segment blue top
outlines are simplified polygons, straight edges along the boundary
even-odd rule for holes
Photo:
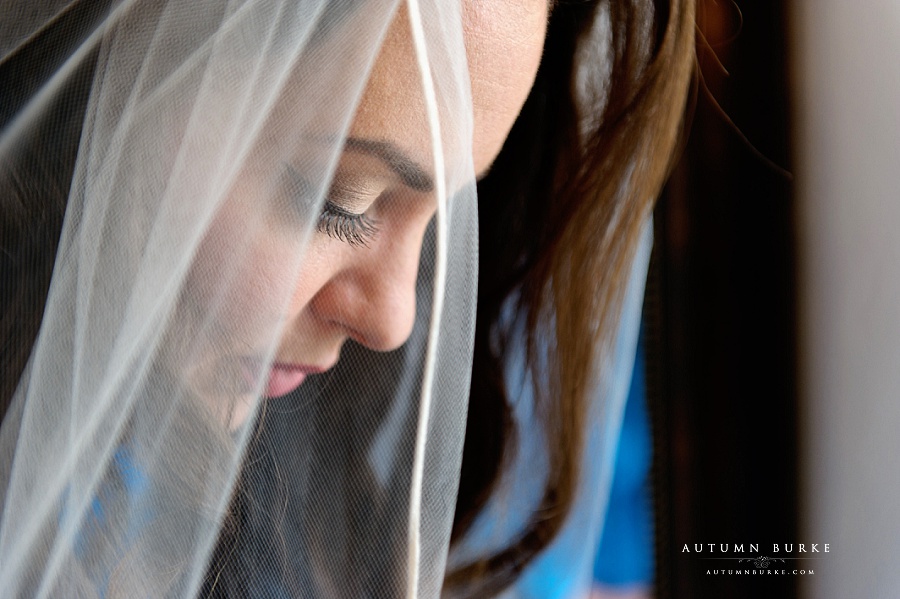
[[[649,480],[652,457],[652,438],[647,410],[643,347],[643,335],[640,336],[629,395],[626,405],[619,442],[605,525],[594,564],[594,580],[606,586],[650,585],[653,580],[654,559],[653,548],[653,511]]]

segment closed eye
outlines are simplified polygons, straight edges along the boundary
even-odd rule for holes
[[[345,242],[353,246],[368,246],[369,241],[378,233],[377,223],[364,214],[360,214],[349,212],[328,199],[324,204],[318,219],[317,230],[330,236]]]
[[[332,187],[315,222],[317,231],[354,246],[367,246],[378,230],[377,223],[365,214],[353,212],[341,206],[334,198],[335,192]],[[316,187],[289,164],[284,164],[288,180],[288,199],[294,212],[301,218],[308,216],[314,203]]]

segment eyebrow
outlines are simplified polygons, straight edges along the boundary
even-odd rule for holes
[[[354,137],[348,137],[345,142],[345,150],[371,155],[379,159],[409,187],[418,191],[428,192],[434,190],[434,182],[432,176],[418,163],[413,160],[400,148],[392,142]]]

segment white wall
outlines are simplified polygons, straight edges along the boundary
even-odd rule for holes
[[[900,0],[796,0],[793,14],[795,118],[797,126],[796,165],[800,234],[800,335],[802,518],[803,533],[798,541],[830,543],[831,553],[815,563],[815,575],[802,580],[806,598],[900,597],[900,318]]]

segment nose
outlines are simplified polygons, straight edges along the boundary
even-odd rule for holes
[[[344,266],[323,286],[310,303],[314,316],[342,329],[357,342],[375,351],[388,351],[399,348],[410,336],[414,324],[416,307],[416,282],[423,235],[416,232],[400,238],[396,235],[382,235],[383,239],[367,247],[352,248]]]

